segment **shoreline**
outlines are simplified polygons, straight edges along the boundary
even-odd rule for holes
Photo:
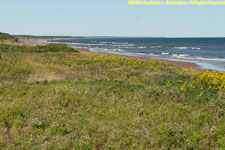
[[[137,58],[141,60],[144,60],[153,59],[162,61],[170,65],[177,67],[182,67],[186,68],[190,67],[194,69],[199,69],[201,70],[197,64],[189,62],[176,61],[168,60],[161,59],[149,58],[134,56],[130,56],[114,54],[106,53],[94,52],[88,51],[91,49],[87,48],[83,48],[75,47],[71,47],[77,50],[82,53],[96,54],[113,55],[118,56],[122,56],[128,58]],[[19,45],[24,46],[22,45],[27,46],[34,46],[43,45],[47,45],[47,43],[30,42],[28,41],[21,41],[20,40]]]
[[[176,67],[186,67],[184,68],[190,67],[196,69],[200,69],[198,68],[199,66],[197,64],[189,62],[176,61],[166,60],[161,59],[149,58],[134,56],[130,56],[115,54],[106,53],[94,52],[88,51],[91,49],[87,48],[83,48],[71,47],[77,50],[82,53],[88,53],[99,54],[110,55],[121,56],[129,58],[137,58],[141,60],[145,60],[152,59],[159,60],[171,65],[175,66]]]

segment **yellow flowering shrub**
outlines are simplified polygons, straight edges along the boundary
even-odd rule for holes
[[[217,90],[221,89],[225,89],[225,73],[223,72],[215,72],[207,70],[202,71],[204,72],[198,72],[192,75],[192,82],[193,86],[195,86],[197,88],[210,89],[208,90],[213,89],[217,89]]]

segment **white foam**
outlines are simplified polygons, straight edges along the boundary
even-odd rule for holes
[[[147,47],[141,46],[136,48],[142,49],[145,49]]]
[[[188,47],[175,47],[175,49],[188,49]]]
[[[130,43],[127,42],[110,42],[113,44],[118,44],[125,45]]]
[[[165,52],[160,53],[163,55],[169,55],[171,53]]]
[[[132,48],[130,49],[134,48],[136,47],[134,47],[130,46],[132,47],[124,46],[121,48]]]
[[[122,46],[135,46],[135,44],[125,44]]]
[[[114,44],[109,46],[116,47],[125,47],[134,46],[136,44],[123,44],[125,45],[118,44]]]
[[[148,56],[156,56],[154,57],[158,56],[160,56],[153,53],[136,53],[137,55]]]
[[[147,55],[147,53],[137,53],[135,54],[142,55]]]
[[[77,45],[85,45],[82,43],[67,43],[65,44]]]
[[[172,54],[172,57],[185,59],[194,60],[209,61],[224,62],[225,62],[225,59],[223,58],[213,58],[199,57],[187,57],[191,55],[187,54]]]
[[[187,54],[172,54],[172,57],[181,58],[187,57],[191,55]]]
[[[200,50],[202,48],[197,48],[193,47],[190,49],[196,50]]]
[[[122,49],[118,49],[118,51],[125,51]]]
[[[182,49],[180,50],[185,49],[189,49],[196,50],[200,50],[202,48],[196,47],[175,47],[175,49]]]
[[[160,55],[158,55],[153,53],[149,53],[146,55],[151,56],[155,56],[156,57]]]
[[[98,42],[102,44],[108,44],[112,42],[110,42]]]
[[[214,61],[225,62],[225,59],[221,58],[209,58],[201,57],[197,57],[194,59],[201,60],[210,61]]]
[[[150,46],[150,48],[162,48],[164,46]]]

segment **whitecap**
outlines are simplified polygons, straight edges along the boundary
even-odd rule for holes
[[[169,55],[171,53],[165,52],[160,53],[163,55]]]
[[[188,47],[175,47],[175,49],[188,49]]]
[[[193,47],[190,49],[196,50],[200,50],[202,48],[197,48]]]
[[[141,46],[136,48],[142,49],[145,49],[147,47]]]
[[[191,55],[187,54],[172,54],[172,57],[181,58],[187,57]]]

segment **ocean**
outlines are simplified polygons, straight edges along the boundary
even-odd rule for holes
[[[90,48],[90,51],[95,52],[107,53],[123,55],[130,56],[134,56],[151,58],[155,58],[169,60],[187,62],[192,62],[198,65],[202,69],[211,69],[221,71],[225,71],[225,38],[139,38],[105,37],[89,37],[85,39],[76,39],[54,40],[50,40],[45,42],[52,43],[65,43],[73,47]]]

